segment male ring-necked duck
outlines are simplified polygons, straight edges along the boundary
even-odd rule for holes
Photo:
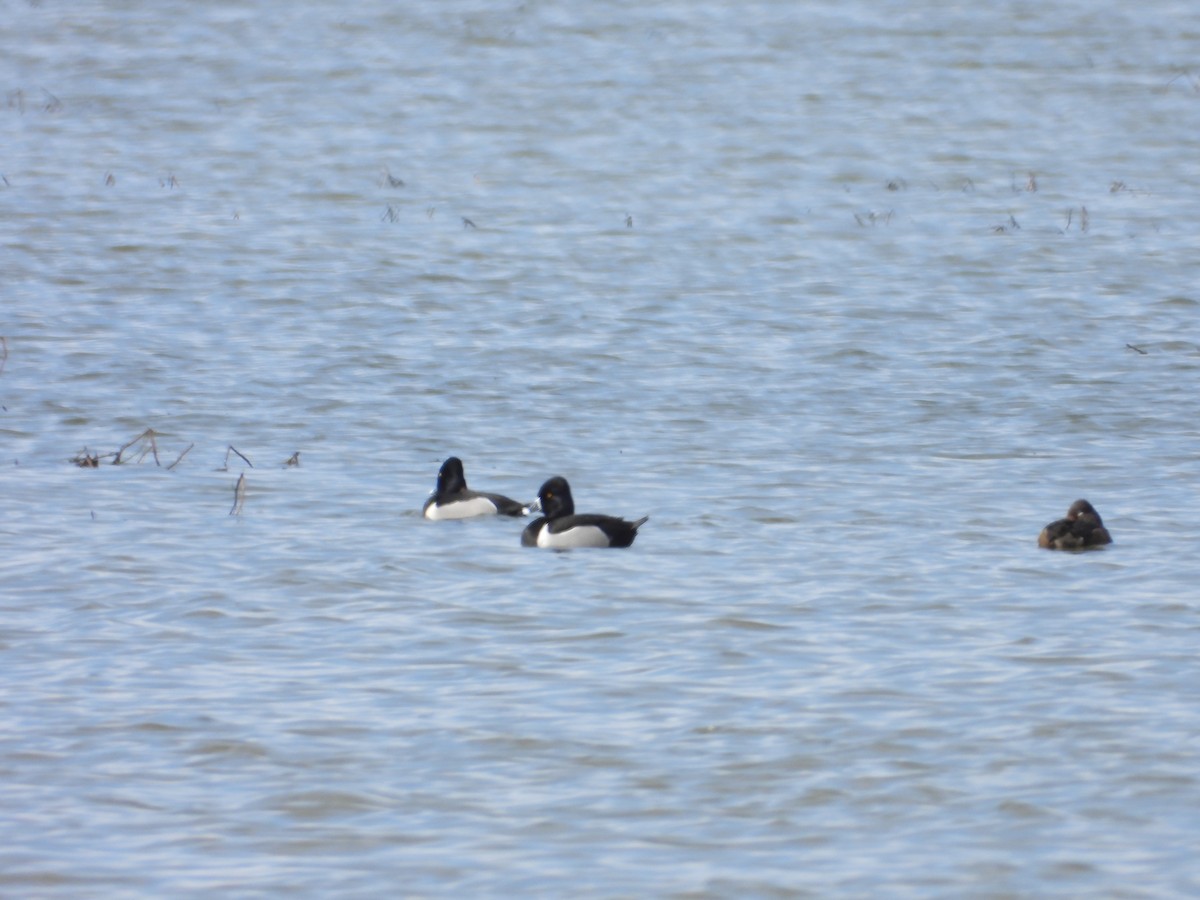
[[[453,456],[446,459],[439,470],[435,493],[424,503],[423,514],[425,518],[433,520],[459,519],[493,515],[522,516],[527,511],[523,504],[502,495],[471,490],[467,488],[462,461]]]
[[[555,476],[546,481],[539,490],[537,503],[534,508],[540,508],[542,515],[529,524],[522,533],[521,542],[523,546],[559,549],[590,547],[629,547],[636,537],[638,528],[648,520],[648,515],[632,522],[613,516],[594,514],[575,514],[573,500],[568,482],[564,478]]]
[[[1074,502],[1069,509],[1066,518],[1055,521],[1044,527],[1038,537],[1039,546],[1046,549],[1076,550],[1102,546],[1113,542],[1111,536],[1103,524],[1100,515],[1087,500],[1081,499]]]

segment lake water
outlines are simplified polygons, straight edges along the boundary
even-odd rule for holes
[[[0,18],[0,271],[0,895],[14,897],[369,896],[882,897],[1179,897],[1200,894],[1200,452],[1200,34],[1191,3],[667,2],[54,3],[13,1]],[[630,551],[540,552],[519,547],[520,521],[425,522],[418,514],[443,458],[461,455],[471,485],[530,500],[546,476],[566,475],[582,510],[651,518]],[[1081,496],[1099,508],[1116,544],[1087,555],[1038,551],[1036,533]]]

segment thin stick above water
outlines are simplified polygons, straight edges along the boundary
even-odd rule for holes
[[[253,468],[252,462],[243,454],[230,444],[229,446],[224,461],[223,470],[227,470],[228,466],[230,453],[236,454],[239,457],[251,468]]]
[[[235,487],[235,492],[234,503],[228,515],[239,515],[243,505],[245,497],[245,486],[246,482],[244,473],[241,473]]]
[[[121,464],[124,452],[132,446],[142,441],[149,441],[149,448],[143,448],[142,456],[139,459],[139,463],[148,453],[152,452],[157,466],[161,464],[158,457],[156,441],[156,432],[151,428],[147,428],[146,430],[125,444],[118,450],[112,464]]]
[[[168,471],[172,470],[176,465],[178,465],[187,454],[194,447],[194,443],[192,443],[184,450],[180,454],[173,463],[170,464],[167,468]]]

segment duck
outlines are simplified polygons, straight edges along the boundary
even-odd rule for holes
[[[649,519],[648,515],[632,522],[618,517],[598,514],[576,514],[570,486],[566,479],[560,476],[554,476],[543,483],[532,508],[541,510],[542,515],[526,526],[521,535],[521,546],[560,549],[595,547],[628,548],[637,536],[639,527]]]
[[[1055,521],[1045,526],[1038,537],[1038,546],[1046,549],[1077,550],[1103,546],[1112,543],[1112,537],[1103,524],[1100,516],[1091,503],[1084,499],[1079,499],[1072,504],[1067,513],[1066,518]]]
[[[458,457],[452,456],[444,461],[439,470],[435,491],[423,505],[423,516],[430,520],[447,520],[499,515],[516,517],[525,515],[528,511],[524,504],[500,494],[470,490],[467,486],[462,462]]]

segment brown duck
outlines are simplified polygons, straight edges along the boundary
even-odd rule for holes
[[[1078,550],[1102,546],[1113,542],[1111,536],[1103,524],[1100,515],[1087,500],[1081,499],[1074,502],[1069,509],[1066,518],[1055,521],[1044,527],[1038,537],[1038,544],[1041,548],[1067,550]]]

